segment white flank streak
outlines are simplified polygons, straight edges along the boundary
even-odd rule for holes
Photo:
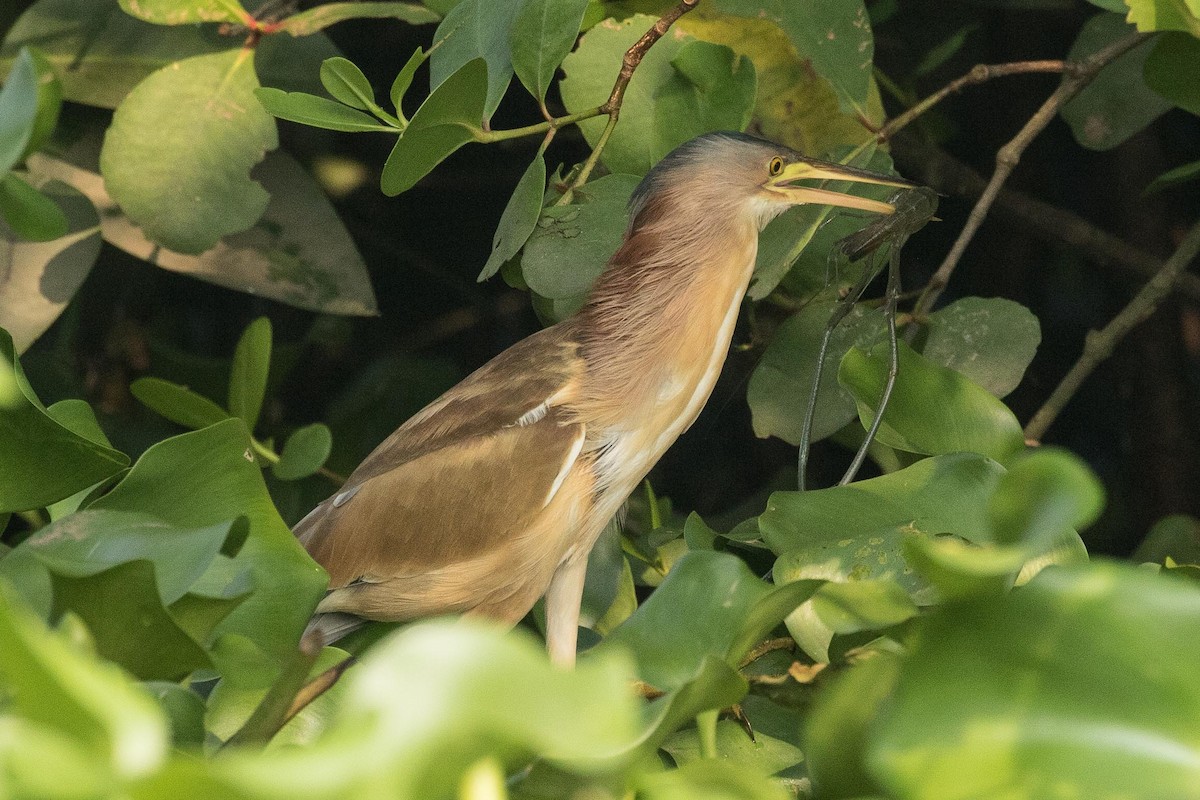
[[[522,415],[515,423],[518,427],[527,427],[541,420],[547,414],[549,407],[549,401],[546,401]]]
[[[584,443],[586,431],[583,426],[580,426],[580,430],[576,439],[562,467],[556,477],[543,504],[543,508],[549,505],[565,480],[581,451]]]

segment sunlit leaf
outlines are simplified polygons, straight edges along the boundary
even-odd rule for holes
[[[316,6],[287,17],[280,24],[279,29],[295,36],[306,36],[342,21],[367,18],[382,19],[397,19],[412,25],[420,25],[436,22],[441,18],[438,14],[416,3],[400,2],[333,2]]]
[[[1123,0],[1123,4],[1128,7],[1128,21],[1136,25],[1138,30],[1144,32],[1163,30],[1175,30],[1187,32],[1194,36],[1200,36],[1200,4],[1193,0]],[[1119,12],[1125,9],[1111,9]]]
[[[146,377],[135,380],[130,386],[131,393],[145,405],[175,423],[194,429],[203,428],[230,418],[229,412],[210,400],[184,386],[155,377]]]
[[[65,236],[70,228],[70,224],[64,212],[55,200],[38,191],[25,180],[13,173],[9,173],[0,178],[0,233],[7,233],[4,228],[10,229],[17,239],[38,242],[47,242]]]
[[[575,44],[588,0],[525,0],[512,23],[509,38],[512,68],[524,86],[539,103],[544,103],[546,93],[557,69]]]
[[[191,23],[212,22],[243,22],[251,17],[237,0],[119,0],[122,10],[131,15],[148,22],[164,25],[183,25]]]
[[[787,800],[794,796],[782,785],[768,779],[745,766],[744,759],[724,758],[720,760],[692,760],[677,769],[645,774],[639,781],[637,797],[647,800],[727,800],[731,798],[742,800]]]

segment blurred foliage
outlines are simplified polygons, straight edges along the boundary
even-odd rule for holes
[[[506,634],[480,622],[424,621],[311,652],[298,642],[326,579],[288,530],[378,442],[458,377],[460,365],[418,350],[454,338],[483,359],[513,335],[474,336],[480,316],[510,317],[461,274],[527,290],[544,321],[576,309],[626,229],[626,202],[642,176],[675,145],[713,129],[747,130],[827,158],[894,172],[873,133],[886,120],[879,90],[907,105],[968,53],[989,20],[955,8],[891,76],[878,70],[875,27],[907,25],[900,3],[703,0],[637,65],[615,128],[602,113],[626,50],[671,4],[662,0],[549,0],[329,3],[298,11],[236,0],[39,0],[0,18],[0,504],[0,796],[62,798],[930,798],[1200,798],[1198,530],[1193,516],[1164,517],[1134,554],[1147,568],[1089,557],[1081,536],[1106,504],[1101,482],[1077,456],[1056,447],[1026,448],[1010,398],[1027,385],[1047,324],[1014,300],[964,296],[911,323],[872,454],[873,476],[838,486],[795,492],[795,468],[756,478],[749,499],[713,527],[646,484],[592,554],[585,596],[580,664],[573,673],[552,668],[528,629]],[[812,440],[857,447],[876,414],[889,368],[884,315],[871,297],[850,307],[817,374],[816,350],[839,300],[867,266],[829,256],[838,241],[864,226],[861,217],[808,206],[785,214],[764,232],[747,326],[758,366],[743,371],[754,433],[796,445],[816,380]],[[1090,150],[1116,149],[1165,114],[1198,113],[1200,11],[1194,2],[1104,0],[1071,30],[1077,59],[1139,29],[1148,39],[1106,68],[1061,114],[1077,142]],[[410,238],[435,225],[423,191],[448,184],[457,240],[436,243],[467,264],[447,276],[402,247],[371,273],[355,244],[376,237],[352,212],[370,179],[411,213]],[[319,177],[341,168],[349,200],[335,208],[285,147],[297,140],[276,118],[339,134],[368,133],[369,166],[306,158]],[[324,31],[333,26],[420,42],[354,63]],[[347,318],[377,315],[376,287],[385,313],[413,315],[410,333],[365,347]],[[140,294],[156,298],[168,270],[186,314],[138,317]],[[334,686],[288,721],[279,714],[302,684],[345,670]],[[1182,165],[1135,189],[1167,193],[1200,177],[1194,146]],[[921,119],[923,134],[943,141],[958,130],[950,110]],[[470,215],[474,194],[496,194],[495,229]],[[466,310],[426,314],[436,292],[467,301]],[[478,176],[498,152],[516,166],[487,183]]]

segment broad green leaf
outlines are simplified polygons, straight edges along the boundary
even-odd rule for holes
[[[482,59],[473,59],[439,85],[417,111],[391,152],[383,168],[381,186],[385,195],[394,196],[412,187],[443,160],[464,145],[474,140],[482,120],[487,88],[487,66]]]
[[[1146,41],[1121,56],[1102,69],[1098,75],[1061,109],[1061,115],[1070,126],[1077,142],[1088,149],[1107,150],[1117,146],[1148,125],[1171,108],[1171,104],[1146,85],[1144,65],[1154,46],[1154,41]],[[1067,57],[1071,60],[1081,60],[1115,41],[1131,34],[1132,30],[1118,14],[1099,14],[1086,22]]]
[[[718,758],[734,763],[744,770],[766,776],[773,774],[803,761],[803,753],[792,744],[756,731],[753,740],[741,724],[732,720],[720,720],[716,726]],[[694,728],[680,731],[674,734],[663,743],[662,747],[680,767],[703,760],[699,732]]]
[[[218,627],[218,632],[245,634],[271,656],[291,651],[324,590],[327,579],[322,570],[312,562],[280,518],[264,485],[261,471],[248,444],[248,433],[241,420],[228,420],[197,431],[170,438],[147,449],[125,478],[111,491],[88,508],[134,511],[153,515],[180,527],[203,527],[245,514],[250,522],[250,532],[234,563],[253,572],[254,593]]]
[[[77,189],[52,179],[41,184],[39,197],[49,198],[68,223],[67,234],[45,244],[18,237],[0,222],[0,262],[8,264],[7,273],[0,278],[0,324],[12,334],[17,353],[23,352],[57,319],[88,275],[99,253],[101,241],[97,211]]]
[[[1147,85],[1161,96],[1177,106],[1200,116],[1200,41],[1195,36],[1173,32],[1164,34],[1151,51],[1144,64],[1144,76]]]
[[[326,61],[321,65],[320,76],[324,88],[339,102],[365,111],[374,106],[374,93],[369,80],[354,63],[345,58],[337,57]]]
[[[237,0],[119,0],[122,10],[135,17],[151,23],[163,25],[181,25],[208,22],[222,22],[243,23],[250,19],[250,15]]]
[[[637,797],[646,800],[730,800],[735,797],[741,800],[788,800],[794,796],[787,788],[746,767],[744,757],[718,760],[692,760],[677,769],[646,773],[638,779]]]
[[[240,338],[233,354],[227,404],[231,415],[243,419],[248,430],[253,431],[258,422],[266,389],[271,360],[272,344],[272,326],[268,317],[259,317],[247,326]]]
[[[398,73],[392,84],[389,94],[393,105],[399,115],[403,116],[402,102],[413,81],[417,69],[426,59],[428,55],[421,47],[417,47],[408,60]]]
[[[39,174],[65,180],[85,193],[100,213],[103,238],[123,250],[163,268],[231,288],[322,313],[371,316],[377,313],[375,298],[365,263],[332,205],[316,183],[293,157],[281,151],[271,152],[254,171],[272,197],[262,218],[248,231],[228,236],[200,256],[186,255],[155,245],[122,212],[105,190],[103,179],[95,171],[95,155],[82,140],[67,156],[71,162],[34,155],[29,160]]]
[[[134,778],[152,773],[166,760],[168,747],[166,719],[151,698],[130,683],[126,676],[112,664],[86,656],[50,631],[15,597],[12,591],[0,580],[0,677],[9,691],[9,714],[58,734],[95,757],[94,766],[117,778]]]
[[[48,242],[65,236],[71,227],[64,212],[54,200],[40,192],[23,179],[11,172],[0,178],[0,232],[7,233],[11,230],[16,239],[37,242]]]
[[[8,395],[7,402],[0,403],[0,437],[4,442],[0,455],[0,512],[16,511],[40,508],[69,496],[118,472],[129,464],[129,458],[120,452],[77,435],[48,415],[27,382],[16,358],[11,337],[0,327],[0,366],[11,375],[18,391]]]
[[[19,55],[0,92],[0,176],[4,175],[21,159],[32,136],[38,114],[38,72],[31,53],[26,47]]]
[[[1163,518],[1156,522],[1132,556],[1133,560],[1143,562],[1162,563],[1168,558],[1180,564],[1200,564],[1200,520],[1185,514],[1175,514]]]
[[[1115,563],[1047,570],[1017,592],[945,608],[927,618],[900,670],[897,686],[868,733],[867,760],[872,774],[888,796],[948,800],[993,796],[1020,797],[1192,797],[1200,783],[1200,747],[1195,724],[1200,705],[1194,666],[1200,659],[1200,593],[1188,582]]]
[[[635,175],[613,174],[589,182],[575,192],[572,204],[564,206],[552,205],[544,209],[525,245],[521,260],[522,274],[529,287],[543,297],[562,299],[578,296],[587,291],[619,246],[628,223],[628,199],[640,180]]]
[[[142,403],[171,421],[188,428],[199,429],[229,419],[231,414],[214,402],[181,385],[155,377],[146,377],[135,380],[130,386],[130,392]]]
[[[332,446],[332,435],[329,428],[320,422],[298,428],[288,437],[278,462],[272,465],[272,471],[276,477],[282,480],[297,480],[316,473],[324,464],[330,454]]]
[[[750,379],[747,392],[755,434],[761,437],[776,436],[793,445],[799,444],[814,377],[816,357],[826,325],[837,304],[831,302],[815,302],[807,305],[778,327]],[[854,397],[837,382],[837,371],[842,358],[851,347],[870,348],[884,336],[884,318],[857,305],[833,332],[820,377],[820,386],[812,425],[811,438],[816,441],[832,435],[856,417]]]
[[[1200,159],[1165,172],[1154,179],[1143,192],[1143,196],[1151,194],[1176,185],[1200,179]]]
[[[431,90],[436,93],[441,86],[474,60],[481,59],[486,63],[484,91],[477,107],[474,99],[475,90],[471,89],[471,118],[466,120],[467,124],[477,127],[486,119],[490,119],[507,89],[513,74],[510,47],[510,32],[522,2],[495,2],[491,0],[464,0],[447,13],[434,34],[434,42],[443,42],[431,53],[430,64]]]
[[[1078,457],[1057,448],[1038,448],[1013,461],[988,503],[988,513],[995,541],[1004,544],[1024,544],[1038,550],[1068,528],[1083,529],[1092,524],[1104,508],[1104,490],[1096,477]]]
[[[1200,38],[1200,4],[1195,0],[1125,0],[1124,4],[1128,6],[1128,22],[1136,25],[1138,30],[1144,32],[1166,30],[1184,31]]]
[[[559,66],[575,44],[588,0],[525,0],[512,23],[509,38],[510,55],[513,69],[522,84],[540,104],[544,104],[546,93]]]
[[[899,342],[898,376],[877,435],[879,442],[904,451],[935,455],[964,451],[981,453],[1003,463],[1020,452],[1025,444],[1021,428],[1012,412],[998,399],[954,370],[934,364]],[[859,417],[865,429],[872,423],[883,390],[889,365],[888,346],[885,341],[868,353],[853,347],[843,359],[838,374],[839,382],[853,394],[859,408]]]
[[[22,154],[22,158],[40,149],[49,139],[57,125],[63,99],[63,87],[51,63],[41,51],[33,48],[22,48],[22,54],[27,53],[32,59],[37,81],[37,112],[26,145]],[[19,54],[18,61],[24,56]]]
[[[154,241],[175,251],[198,254],[212,247],[221,237],[249,229],[262,216],[269,199],[267,192],[247,174],[278,143],[273,120],[253,95],[259,84],[253,68],[253,50],[234,50],[185,59],[152,74],[132,91],[119,108],[106,135],[100,161],[106,187],[128,217]]]
[[[546,169],[543,150],[539,150],[534,159],[522,175],[502,214],[493,238],[492,251],[477,280],[482,281],[495,275],[505,262],[515,257],[535,229],[542,211],[542,200],[546,185]]]
[[[416,3],[400,2],[333,2],[314,7],[288,17],[280,23],[279,29],[295,36],[307,36],[339,22],[352,19],[396,19],[412,25],[419,25],[437,22],[441,18],[438,14]]]
[[[836,3],[822,2],[818,0],[794,0],[784,3],[764,3],[759,0],[718,0],[715,7],[724,14],[772,21],[784,31],[801,57],[811,61],[813,69],[833,87],[842,111],[869,119],[868,108],[872,85],[874,40],[864,3],[858,0]]]
[[[167,717],[171,733],[171,742],[174,748],[199,750],[204,743],[206,735],[203,720],[205,706],[204,701],[197,693],[175,683],[155,681],[143,684],[146,691],[152,694]]]
[[[742,131],[749,123],[754,105],[756,79],[753,62],[721,44],[693,40],[685,42],[671,61],[676,76],[658,89],[653,129],[652,158],[657,161],[681,144],[704,133],[719,130]]]
[[[1018,386],[1041,341],[1040,322],[1026,307],[1007,299],[968,297],[956,301],[930,315],[922,355],[931,362],[954,369],[997,397],[1004,397]]]
[[[345,132],[378,132],[397,133],[397,128],[379,122],[376,118],[356,109],[324,97],[298,92],[284,92],[278,89],[262,87],[255,90],[257,101],[268,112],[275,117],[319,128]]]

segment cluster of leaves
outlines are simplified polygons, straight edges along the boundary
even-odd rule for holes
[[[0,524],[17,513],[38,529],[0,554],[0,787],[18,796],[279,798],[636,796],[644,798],[1198,796],[1200,747],[1195,735],[1200,602],[1185,549],[1192,521],[1166,522],[1146,552],[1168,570],[1089,562],[1078,532],[1100,513],[1102,488],[1076,457],[1048,448],[1026,453],[1019,423],[1001,399],[1020,382],[1041,338],[1037,318],[1012,301],[966,297],[917,322],[870,454],[884,475],[834,488],[773,493],[762,513],[721,534],[694,515],[679,521],[650,489],[593,555],[585,598],[586,650],[575,673],[551,669],[534,638],[465,623],[429,622],[353,644],[362,661],[278,731],[256,728],[279,687],[322,674],[349,654],[332,646],[310,659],[296,646],[325,578],[292,537],[264,478],[291,482],[322,470],[332,442],[321,423],[294,430],[280,451],[255,435],[268,385],[272,330],[264,319],[246,329],[234,354],[225,407],[180,384],[149,376],[132,384],[137,399],[190,431],[157,443],[134,461],[110,444],[89,405],[74,399],[43,407],[16,357],[54,318],[74,290],[54,293],[58,309],[28,305],[48,264],[66,257],[77,289],[102,238],[164,266],[322,311],[357,314],[374,309],[358,257],[336,261],[344,231],[295,165],[278,151],[249,173],[275,143],[274,116],[340,131],[396,135],[381,181],[386,194],[404,192],[460,147],[541,133],[544,143],[512,193],[483,272],[529,289],[548,320],[571,312],[619,241],[632,187],[672,147],[706,130],[748,127],[805,151],[890,170],[868,127],[884,122],[871,64],[872,32],[863,3],[705,1],[645,54],[626,89],[617,126],[604,108],[626,50],[656,18],[585,0],[462,1],[456,4],[332,3],[273,22],[253,18],[237,0],[38,0],[5,38],[11,69],[0,99],[1,208],[14,267],[0,287],[0,395]],[[863,267],[828,261],[833,244],[862,221],[806,206],[780,217],[764,232],[752,297],[800,307],[780,323],[748,388],[756,431],[797,444],[814,379],[821,382],[811,435],[857,446],[876,415],[889,366],[882,313],[859,305],[835,332],[820,376],[813,361],[837,292]],[[1127,9],[1132,22],[1159,33],[1114,63],[1063,112],[1085,146],[1108,147],[1149,123],[1166,102],[1195,111],[1197,8],[1147,0]],[[378,15],[440,25],[398,72],[384,109],[366,76],[318,32],[338,20]],[[61,99],[116,109],[106,133],[50,144]],[[562,126],[578,123],[594,154],[589,164],[547,177],[546,146]],[[489,124],[515,74],[546,118],[507,132]],[[1076,54],[1092,53],[1129,29],[1117,14],[1104,13],[1082,30]],[[431,92],[409,117],[402,106],[426,60]],[[552,116],[545,98],[560,65],[564,116]],[[1149,86],[1163,102],[1127,98]]]

